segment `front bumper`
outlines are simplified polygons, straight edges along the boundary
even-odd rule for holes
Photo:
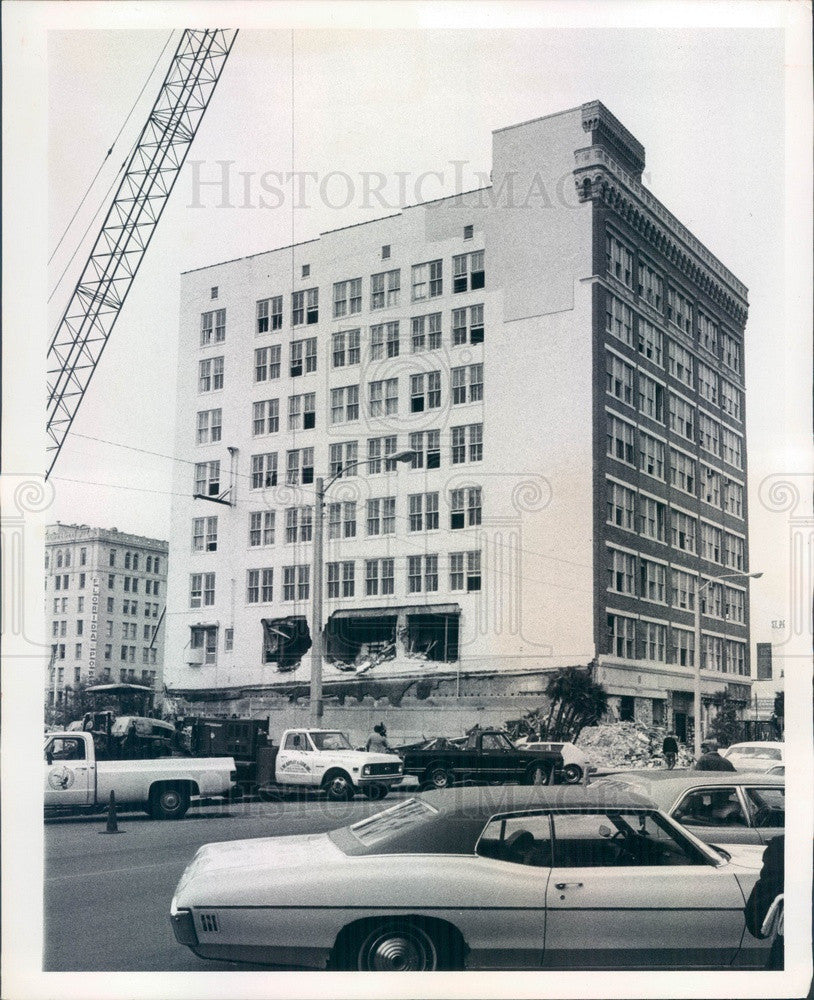
[[[194,922],[194,918],[192,912],[187,909],[178,909],[175,897],[173,897],[171,904],[170,915],[170,919],[176,939],[180,943],[191,947],[195,947],[199,944]]]

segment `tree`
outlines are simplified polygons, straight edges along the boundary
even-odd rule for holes
[[[742,724],[738,717],[738,703],[734,701],[728,692],[716,692],[711,701],[717,710],[715,717],[711,721],[709,729],[709,736],[717,740],[720,746],[728,746],[740,736]]]
[[[549,703],[547,713],[544,708],[534,710],[511,725],[518,735],[539,735],[542,739],[562,742],[575,741],[584,726],[595,725],[607,711],[607,693],[603,685],[595,682],[590,668],[566,667],[557,671],[550,677],[545,692]]]

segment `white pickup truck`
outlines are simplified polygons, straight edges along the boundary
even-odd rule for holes
[[[307,728],[286,730],[283,734],[279,748],[273,748],[269,765],[260,781],[261,787],[306,787],[322,789],[330,800],[339,801],[351,798],[357,789],[369,798],[380,799],[386,795],[392,785],[403,779],[403,762],[398,755],[355,750],[342,731]]]
[[[139,806],[155,819],[180,819],[186,814],[192,796],[211,797],[226,796],[231,792],[236,776],[236,765],[232,757],[205,758],[173,757],[139,760],[97,760],[93,736],[90,732],[67,731],[48,733],[44,747],[45,776],[44,799],[46,809],[65,808],[95,812],[107,806],[112,790],[118,805]]]

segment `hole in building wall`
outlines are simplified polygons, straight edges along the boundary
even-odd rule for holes
[[[263,658],[265,663],[275,663],[279,671],[286,672],[293,670],[312,645],[307,619],[303,616],[290,616],[285,618],[269,619],[261,619],[263,630]]]

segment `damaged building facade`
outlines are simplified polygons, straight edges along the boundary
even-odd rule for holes
[[[280,691],[307,684],[314,628],[325,632],[325,695],[352,680],[501,678],[501,690],[562,666],[592,664],[620,717],[684,725],[691,711],[694,657],[702,656],[704,699],[723,689],[749,694],[748,548],[743,370],[746,289],[641,183],[645,149],[603,105],[595,103],[494,132],[491,185],[323,235],[319,239],[186,273],[182,280],[175,471],[167,639],[167,682],[171,693],[193,697],[241,690]],[[312,621],[315,478],[334,479],[325,494],[324,621]],[[702,649],[694,649],[693,615],[703,587]]]

